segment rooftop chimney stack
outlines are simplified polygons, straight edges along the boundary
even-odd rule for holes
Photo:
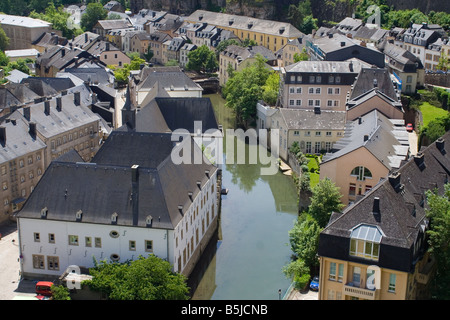
[[[36,135],[36,123],[34,122],[29,122],[29,132],[32,137],[35,137]]]
[[[31,112],[30,107],[24,107],[23,109],[23,113],[26,120],[29,121],[31,120]]]
[[[379,214],[380,212],[380,201],[379,197],[374,197],[373,206],[373,214]]]
[[[47,116],[50,115],[50,101],[45,101],[44,104],[44,111]]]
[[[80,104],[81,99],[80,96],[80,92],[74,92],[74,104],[77,106],[81,105]]]
[[[441,137],[436,140],[436,146],[441,153],[445,152],[444,151],[444,146],[445,140]]]
[[[56,109],[60,112],[62,109],[62,99],[61,97],[57,97],[56,100]]]
[[[6,128],[2,126],[0,126],[0,142],[4,147],[6,143]]]

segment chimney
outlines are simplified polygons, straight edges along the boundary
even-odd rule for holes
[[[333,38],[333,34],[331,33],[329,33],[328,36],[330,39]]]
[[[445,140],[441,137],[436,140],[436,146],[441,153],[445,152],[444,151],[444,144]]]
[[[85,43],[89,42],[88,41],[88,35],[89,34],[85,33]]]
[[[6,143],[6,128],[2,126],[0,126],[0,142],[4,147]]]
[[[77,106],[81,105],[80,104],[80,92],[74,92],[74,104]]]
[[[31,112],[30,107],[24,107],[23,109],[23,113],[26,120],[29,121],[31,120]]]
[[[373,206],[373,211],[372,209],[373,214],[380,214],[380,201],[379,197],[374,197]]]
[[[341,43],[340,41],[340,46],[343,47],[347,44],[343,41]]]
[[[376,89],[378,87],[378,83],[377,79],[373,79],[373,85]]]
[[[401,176],[400,172],[397,171],[390,174],[389,173],[388,179],[391,185],[395,190],[397,192],[401,191],[403,189],[403,185],[401,185],[400,180]]]
[[[130,197],[132,209],[133,225],[137,227],[138,221],[138,213],[139,215],[138,208],[138,203],[139,193],[138,195],[139,187],[139,173],[138,171],[139,165],[133,165],[131,168],[132,187],[131,192],[131,197]]]
[[[424,154],[422,152],[418,152],[414,157],[414,160],[417,166],[422,170],[423,170],[424,166]]]
[[[369,135],[364,135],[363,140],[364,142],[368,140],[369,139]]]
[[[56,108],[58,112],[59,110],[59,113],[62,109],[62,99],[61,97],[57,97],[56,100]]]
[[[45,101],[44,104],[44,111],[47,116],[50,115],[50,101]]]
[[[65,49],[63,49],[65,48],[61,49],[61,57],[64,57],[65,55]]]
[[[36,123],[34,122],[29,122],[29,132],[32,137],[35,137],[36,135]]]
[[[358,123],[359,125],[362,124],[362,118],[360,117],[358,117]]]

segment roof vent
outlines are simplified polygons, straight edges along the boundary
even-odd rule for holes
[[[229,21],[229,25],[231,26],[234,22],[234,18],[230,18]]]
[[[111,216],[111,222],[112,224],[116,224],[117,222],[118,215],[117,212],[114,212]]]
[[[81,211],[83,210],[78,210],[76,213],[76,219],[77,221],[81,221],[83,212]]]
[[[48,208],[46,207],[42,209],[41,212],[41,218],[45,219],[47,216],[48,212]]]
[[[148,215],[146,218],[146,226],[148,227],[152,227],[152,221],[153,219],[151,215]]]
[[[284,25],[283,27],[280,27],[279,29],[279,33],[282,34],[284,33],[285,29]]]

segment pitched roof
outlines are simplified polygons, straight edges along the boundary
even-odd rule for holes
[[[24,16],[8,15],[4,14],[0,14],[0,24],[5,25],[13,25],[20,26],[28,28],[32,28],[51,27],[52,24],[46,21],[45,21]]]
[[[399,102],[399,95],[389,73],[387,69],[371,68],[362,68],[359,73],[356,79],[352,90],[349,99],[351,100],[356,98],[368,91],[369,91],[376,87],[378,91],[390,98],[394,101]]]
[[[305,35],[289,23],[256,18],[245,16],[214,12],[203,10],[197,10],[189,16],[185,18],[186,21],[197,22],[205,22],[212,25],[228,28],[233,28],[268,34],[290,38],[297,38]]]
[[[322,163],[326,163],[348,154],[359,148],[366,148],[381,163],[389,170],[400,167],[402,161],[408,158],[409,145],[408,134],[403,126],[398,126],[396,121],[392,121],[376,110],[374,110],[358,119],[347,123],[344,137],[333,145],[334,152],[325,154],[322,159]]]
[[[153,216],[152,228],[174,229],[182,218],[178,205],[183,206],[185,211],[191,204],[188,192],[193,192],[194,198],[200,191],[197,180],[204,186],[209,179],[204,170],[209,170],[211,175],[218,169],[205,161],[201,164],[185,164],[175,165],[170,158],[170,151],[174,145],[170,134],[113,132],[107,140],[91,163],[53,161],[30,196],[19,214],[20,218],[33,218],[40,219],[40,213],[44,206],[48,209],[47,220],[76,221],[75,212],[82,210],[82,222],[111,225],[111,215],[117,213],[117,225],[141,227],[146,227],[146,217]],[[202,151],[195,144],[191,150],[193,157]],[[132,168],[135,164],[140,167]]]
[[[318,113],[317,114],[314,110],[304,109],[278,108],[278,109],[286,123],[288,129],[296,130],[297,129],[305,130],[309,129],[314,130],[344,130],[346,122],[346,111],[333,111],[323,110]]]
[[[352,229],[360,225],[364,225],[377,227],[382,233],[380,255],[377,265],[381,267],[410,272],[418,255],[413,251],[414,245],[419,238],[424,238],[424,233],[428,226],[425,210],[426,206],[424,199],[426,190],[437,188],[439,194],[443,194],[444,185],[447,181],[450,170],[448,152],[446,152],[450,135],[448,131],[443,137],[424,149],[417,157],[413,157],[399,169],[376,186],[357,202],[335,215],[321,233],[319,244],[319,255],[363,263],[372,264],[372,261],[350,256],[349,251],[349,241]]]

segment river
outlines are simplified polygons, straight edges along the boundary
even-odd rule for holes
[[[288,232],[293,227],[297,214],[297,199],[295,186],[291,178],[279,172],[274,175],[260,175],[261,164],[223,164],[222,169],[222,187],[229,190],[228,194],[222,196],[221,217],[216,238],[211,241],[209,247],[205,252],[195,271],[198,275],[197,286],[192,296],[192,300],[273,300],[278,299],[284,295],[292,282],[283,275],[282,269],[290,260],[291,253]],[[215,109],[217,121],[225,129],[234,127],[234,118],[232,112],[224,106],[224,101],[219,94],[203,95],[210,98]]]

